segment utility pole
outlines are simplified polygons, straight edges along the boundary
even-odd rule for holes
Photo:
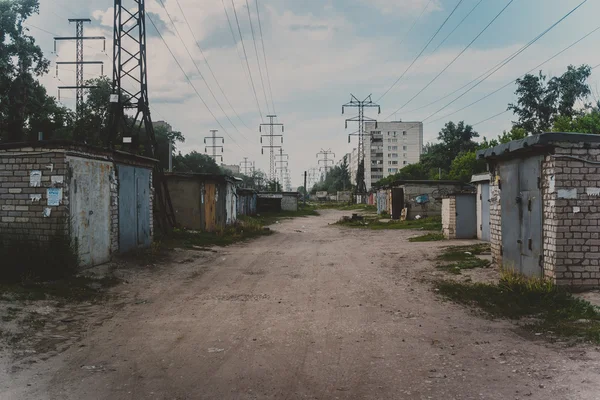
[[[269,123],[263,123],[259,125],[259,132],[262,132],[262,126],[268,126],[269,128],[268,134],[261,135],[260,139],[260,143],[263,144],[263,137],[269,137],[269,145],[262,145],[261,154],[264,154],[264,149],[268,148],[270,152],[270,162],[269,179],[272,181],[276,179],[275,172],[275,158],[274,149],[282,147],[274,145],[274,137],[281,137],[281,144],[283,144],[283,137],[284,127],[283,123],[274,123],[274,119],[276,118],[276,115],[267,115],[270,121]],[[281,130],[282,134],[274,134],[274,126],[281,126]]]
[[[244,175],[249,176],[251,175],[249,174],[253,171],[254,167],[254,163],[250,161],[249,162],[247,157],[244,157],[244,161],[240,162],[240,167],[243,172]]]
[[[325,179],[328,173],[329,169],[330,169],[334,162],[334,160],[329,158],[329,155],[333,155],[333,157],[335,157],[335,153],[333,153],[330,149],[326,150],[321,149],[322,150],[320,152],[316,154],[317,158],[321,157],[320,156],[324,157],[318,160],[319,166],[319,171],[324,171],[324,172]],[[321,163],[323,163],[323,166],[321,166]]]
[[[112,89],[110,97],[111,108],[109,128],[109,132],[104,144],[111,149],[117,145],[117,140],[121,135],[123,143],[133,144],[133,138],[138,137],[143,125],[145,133],[145,154],[153,158],[158,158],[157,145],[149,107],[147,72],[146,41],[146,25],[145,0],[114,0],[113,59],[113,74]],[[153,181],[155,193],[154,200],[156,219],[161,229],[166,233],[177,224],[163,170],[161,163],[155,163],[153,174]],[[125,90],[126,83],[130,83],[133,90]],[[125,110],[132,110],[131,115],[127,116]]]
[[[91,23],[91,19],[84,18],[72,19],[68,19],[69,23],[75,23],[76,29],[76,35],[71,37],[54,37],[54,51],[57,51],[56,41],[68,41],[75,40],[76,46],[76,61],[62,61],[56,62],[56,75],[58,78],[58,65],[75,65],[76,81],[75,86],[58,86],[58,99],[60,102],[60,90],[76,90],[76,116],[78,122],[81,118],[84,97],[84,90],[98,87],[96,86],[84,86],[84,65],[89,64],[101,65],[101,73],[103,76],[103,61],[84,61],[83,46],[84,40],[103,40],[103,51],[105,51],[105,36],[84,36],[83,31],[83,22]],[[79,135],[79,127],[75,135]]]
[[[207,139],[211,139],[211,145],[210,145],[205,146],[205,152],[207,152],[207,148],[211,148],[211,153],[212,153],[211,157],[216,163],[217,161],[217,157],[220,157],[220,161],[223,162],[223,156],[221,155],[217,156],[217,149],[221,149],[221,153],[225,152],[224,151],[224,147],[223,146],[224,142],[224,138],[219,136],[215,136],[218,131],[219,130],[210,130],[211,134],[211,136],[204,137],[204,141],[205,145],[206,145],[206,141]],[[222,141],[222,145],[217,145],[217,139],[221,139]]]
[[[307,183],[307,171],[305,171],[303,175],[304,177],[304,192],[303,202],[305,206],[306,204],[306,197],[308,196]]]
[[[370,134],[366,134],[364,130],[364,122],[374,122],[377,128],[377,120],[364,116],[364,109],[378,107],[378,114],[381,114],[380,106],[372,102],[371,95],[367,96],[364,100],[360,101],[351,93],[351,101],[342,106],[342,114],[344,114],[346,107],[354,108],[358,108],[358,116],[345,120],[345,127],[348,128],[348,122],[358,122],[359,128],[357,132],[348,135],[348,141],[350,144],[350,136],[357,135],[359,140],[358,149],[357,191],[357,193],[366,193],[366,187],[364,179],[365,169],[364,165],[365,151],[365,138],[370,137]]]
[[[283,149],[279,147],[279,153],[274,157],[279,158],[275,160],[276,170],[280,171],[281,181],[280,180],[282,187],[284,183],[284,170],[287,170],[289,155],[283,153]]]

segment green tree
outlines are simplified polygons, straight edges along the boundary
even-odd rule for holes
[[[555,132],[572,132],[594,134],[600,134],[600,112],[597,107],[584,114],[572,117],[564,116],[560,116],[555,119],[553,128],[551,129]]]
[[[42,110],[41,106],[46,104],[46,94],[36,78],[47,72],[49,67],[49,61],[44,57],[40,47],[36,45],[34,38],[28,34],[28,30],[23,25],[25,20],[40,10],[38,0],[13,0],[9,1],[0,1],[0,141],[24,141],[29,131],[28,120]],[[38,116],[38,122],[44,119]]]
[[[518,121],[513,122],[515,126],[533,134],[538,134],[551,129],[555,120],[558,116],[573,117],[581,113],[575,109],[575,103],[579,100],[584,100],[590,93],[590,89],[586,82],[591,73],[591,68],[585,64],[579,67],[569,66],[566,72],[559,77],[554,77],[549,80],[541,71],[537,76],[528,74],[516,81],[517,85],[516,94],[518,98],[517,104],[508,104],[508,110],[512,110],[518,117]]]
[[[217,174],[221,174],[221,169],[213,159],[207,155],[193,151],[182,156],[181,152],[173,158],[173,170],[176,172],[205,173]]]

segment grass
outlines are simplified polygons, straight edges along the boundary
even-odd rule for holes
[[[477,256],[490,251],[490,245],[487,243],[482,243],[466,246],[455,246],[447,247],[436,259],[441,262],[437,266],[438,269],[457,275],[461,274],[462,270],[481,268],[487,268],[491,264],[489,260],[485,260],[477,257]]]
[[[376,217],[366,217],[362,220],[357,220],[355,221],[342,219],[335,224],[344,226],[376,230],[399,229],[413,229],[418,230],[441,231],[442,228],[441,223],[441,217],[434,217],[424,218],[417,220],[412,220],[402,221],[398,220],[382,221]]]
[[[318,203],[317,208],[320,209],[332,209],[348,211],[353,210],[360,211],[373,212],[377,212],[377,208],[375,205],[359,204],[337,203]]]
[[[421,242],[440,241],[445,240],[444,235],[440,233],[428,233],[423,235],[415,237],[409,238],[409,242]]]
[[[115,285],[119,282],[117,278],[113,277],[107,277],[100,279],[96,279],[85,277],[77,276],[54,281],[40,282],[4,283],[0,283],[0,300],[4,300],[8,301],[19,300],[36,301],[54,299],[79,302],[100,300],[104,295],[107,289]]]
[[[241,217],[242,220],[246,219],[250,219],[256,221],[265,226],[271,225],[275,223],[280,220],[319,215],[316,207],[312,205],[299,205],[298,211],[284,211],[274,212],[260,213],[254,217]]]
[[[591,341],[600,344],[600,309],[581,299],[576,298],[566,289],[556,286],[549,280],[537,278],[528,278],[512,272],[503,271],[500,281],[496,284],[482,283],[469,283],[443,280],[436,283],[436,287],[441,295],[457,303],[479,307],[490,316],[516,320],[527,318],[523,326],[527,329],[537,333],[549,333],[556,336]]]

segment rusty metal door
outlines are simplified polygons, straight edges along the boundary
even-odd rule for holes
[[[205,227],[206,232],[212,232],[216,230],[216,188],[214,183],[205,183],[204,190],[204,205]]]
[[[110,181],[113,167],[112,163],[75,157],[68,157],[68,161],[71,172],[71,177],[69,191],[69,201],[72,237],[77,240],[80,265],[84,267],[90,267],[110,261],[110,237],[111,233],[110,196]]]
[[[519,209],[520,207],[520,247],[521,261],[520,272],[527,276],[541,276],[542,274],[540,259],[542,252],[542,203],[540,187],[541,168],[542,156],[530,157],[521,161],[520,166],[519,188],[520,192]]]
[[[528,276],[542,276],[541,263],[540,263],[543,245],[542,240],[542,203],[540,187],[540,180],[542,156],[537,156],[524,159],[511,160],[500,165],[501,186],[502,250],[504,267],[514,270]]]
[[[520,211],[517,203],[519,195],[519,169],[520,159],[503,162],[500,166],[501,197],[500,195],[501,209],[502,255],[503,266],[508,269],[516,271],[520,271],[521,262],[520,251]]]

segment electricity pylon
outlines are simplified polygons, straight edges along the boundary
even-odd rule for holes
[[[224,137],[216,136],[217,130],[210,130],[211,136],[204,137],[205,152],[208,153],[207,149],[210,148],[211,150],[211,157],[216,163],[219,156],[222,163],[223,161],[223,155],[217,155],[217,149],[220,149],[222,154],[225,151],[223,146],[224,142]],[[207,145],[206,139],[210,139],[212,144],[211,145]],[[217,139],[221,139],[221,145],[217,145]]]
[[[263,123],[259,125],[259,132],[262,132],[262,126],[268,126],[269,130],[268,134],[261,135],[260,139],[260,143],[263,144],[263,137],[269,137],[269,145],[262,145],[261,154],[264,154],[264,149],[268,148],[270,152],[270,162],[269,179],[272,181],[276,179],[275,172],[275,156],[274,150],[277,148],[281,148],[281,146],[274,145],[274,137],[281,137],[281,144],[283,144],[283,137],[284,127],[283,123],[275,123],[274,120],[276,117],[276,115],[266,115],[270,119],[270,123]],[[282,134],[274,134],[274,126],[281,126]]]
[[[326,150],[321,149],[320,153],[319,151],[316,155],[318,159],[321,155],[323,157],[318,160],[319,167],[319,171],[324,171],[324,176],[326,179],[329,169],[333,166],[334,160],[330,158],[329,159],[329,155],[333,155],[333,157],[335,157],[335,153],[333,153],[330,149]],[[321,166],[321,163],[323,163],[323,166]]]

